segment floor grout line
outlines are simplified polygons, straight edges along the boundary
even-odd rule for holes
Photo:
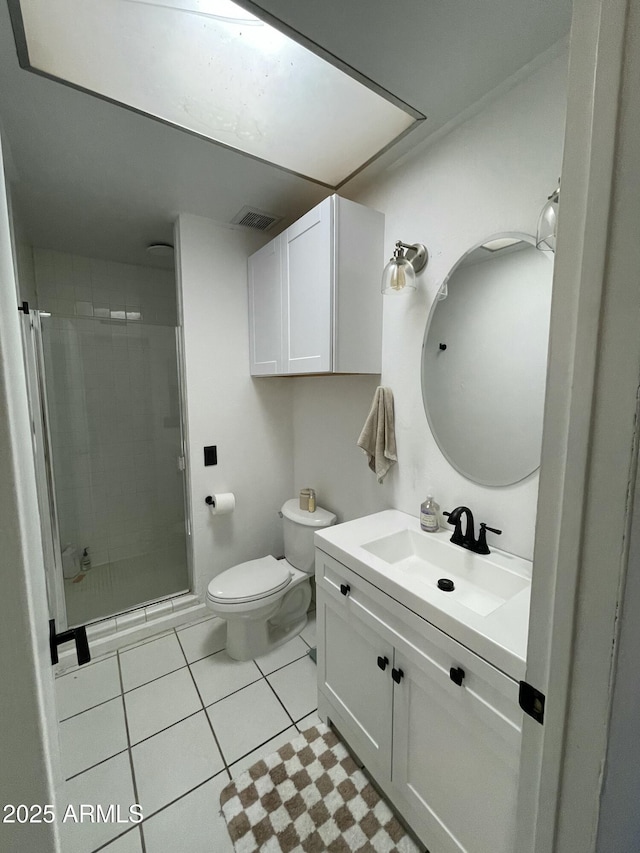
[[[294,726],[295,726],[295,722],[292,716],[289,712],[284,703],[273,686],[265,675],[265,680],[275,696]]]
[[[192,712],[168,725],[137,741],[131,745],[131,749],[135,748],[140,745],[152,739],[157,735],[161,734],[193,717],[202,712],[202,708]]]
[[[132,778],[135,801],[136,804],[140,804],[140,801],[132,752],[131,738],[129,726],[128,716],[124,694],[124,689],[121,698],[123,707],[126,733],[128,746],[128,754]],[[123,682],[119,652],[117,657],[118,665],[118,671],[122,690],[123,688]],[[142,853],[146,853],[146,849],[144,837],[141,831],[140,835],[141,839]]]
[[[202,704],[205,710],[234,695],[264,678],[266,677],[260,673],[256,678],[241,687],[236,689],[232,691],[220,698],[206,705]],[[192,672],[192,677],[195,682],[195,677]],[[196,685],[196,689],[198,689],[197,684]]]
[[[184,664],[166,672],[161,675],[151,679],[150,680],[131,688],[123,689],[123,695],[127,695],[133,692],[159,680],[167,676],[179,671],[189,664]]]
[[[186,664],[195,689],[202,706],[206,719],[221,757],[224,764],[224,768],[231,779],[228,765],[219,741],[214,730],[211,720],[208,714],[197,683],[194,675],[191,669],[190,665]],[[177,638],[186,660],[186,656],[179,637]]]
[[[223,769],[212,775],[188,790],[168,803],[162,806],[152,813],[147,817],[145,817],[139,826],[142,829],[145,823],[154,818],[159,814],[194,792],[222,774],[226,771]],[[141,834],[144,835],[143,831]]]
[[[75,779],[79,776],[87,772],[96,768],[110,760],[122,754],[129,749],[128,745],[122,749],[121,749],[116,752],[111,754],[107,757],[98,761],[94,764],[79,771],[68,777],[66,777],[65,782],[69,782]]]
[[[241,761],[253,752],[265,746],[272,740],[278,737],[289,729],[292,728],[296,728],[295,722],[292,726],[287,726],[280,731],[274,734],[261,743],[257,745],[238,758],[233,762],[229,766],[229,770],[236,764]]]
[[[73,719],[87,712],[95,709],[115,700],[119,698],[123,695],[121,691],[119,693],[111,697],[86,708],[80,711],[58,720],[58,726],[62,723]]]
[[[118,835],[98,847],[93,849],[90,853],[100,853],[106,849],[124,836],[135,831],[136,829],[141,830],[141,824],[137,824],[128,828]],[[142,832],[140,831],[141,842],[142,850],[146,853],[146,852],[142,838]]]
[[[264,672],[261,668],[260,672],[261,671],[264,677],[267,677],[276,673],[290,665],[308,656],[309,649],[306,649],[303,654],[284,664],[268,672]],[[257,661],[259,659],[255,659],[254,661],[260,670],[260,665]]]

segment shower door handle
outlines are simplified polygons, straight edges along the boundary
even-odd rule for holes
[[[55,620],[52,618],[49,622],[49,639],[52,665],[57,664],[59,659],[57,646],[63,643],[75,640],[78,664],[81,665],[90,662],[91,658],[86,631],[86,626],[79,626],[73,629],[68,630],[59,634],[56,633]]]

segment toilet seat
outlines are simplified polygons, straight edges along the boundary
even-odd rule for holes
[[[279,592],[289,585],[293,574],[286,560],[278,560],[269,554],[268,556],[238,564],[216,576],[208,586],[207,597],[211,602],[221,604],[240,604],[260,600]]]

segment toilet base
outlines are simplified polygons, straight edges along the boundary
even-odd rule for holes
[[[244,661],[259,657],[278,647],[299,634],[307,624],[307,612],[311,599],[311,590],[309,579],[305,577],[286,593],[276,612],[269,618],[249,618],[230,614],[227,620],[227,632],[226,649],[228,656],[235,660]]]
[[[247,661],[261,656],[278,647],[299,634],[307,624],[307,616],[305,612],[304,617],[288,627],[271,625],[267,622],[249,622],[249,620],[227,620],[227,630],[226,651],[229,657],[238,661]]]

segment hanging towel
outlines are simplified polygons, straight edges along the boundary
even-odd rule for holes
[[[397,462],[394,420],[394,412],[393,395],[390,388],[379,386],[375,392],[371,408],[357,443],[365,452],[369,458],[368,462],[370,469],[374,471],[380,484],[392,465]]]

